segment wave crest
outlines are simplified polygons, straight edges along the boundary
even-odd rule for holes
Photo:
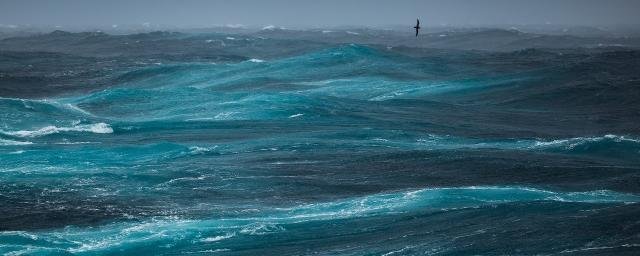
[[[582,145],[589,144],[605,142],[622,143],[640,143],[640,140],[630,138],[623,136],[609,134],[599,137],[579,137],[567,139],[561,139],[550,141],[537,141],[534,145],[534,147],[542,148],[555,147],[563,147],[567,149],[574,149]]]
[[[378,194],[329,202],[301,205],[288,208],[272,209],[271,213],[241,217],[222,218],[203,220],[157,219],[144,222],[126,223],[116,223],[96,228],[67,228],[63,230],[38,232],[0,232],[0,241],[17,241],[16,236],[42,241],[41,252],[49,250],[59,250],[75,253],[95,252],[102,253],[132,249],[147,246],[151,243],[164,244],[169,240],[175,242],[177,238],[190,243],[224,243],[242,236],[258,236],[285,231],[287,226],[303,222],[328,221],[338,219],[356,218],[398,214],[428,210],[435,211],[445,211],[453,209],[475,208],[484,206],[518,202],[553,201],[561,203],[572,202],[597,204],[602,203],[640,203],[640,196],[633,194],[627,194],[604,190],[581,192],[557,192],[525,187],[471,186],[473,187],[431,188],[405,192]],[[20,247],[20,242],[13,242],[16,249]],[[180,234],[179,237],[167,235],[172,233]]]
[[[48,126],[35,130],[6,131],[0,131],[0,133],[10,136],[15,137],[39,137],[62,132],[88,132],[100,134],[108,134],[113,133],[113,129],[109,124],[103,123],[97,123],[93,124],[77,125],[70,127],[66,127]]]
[[[18,141],[10,140],[0,139],[0,146],[8,146],[25,145],[29,145],[34,143],[27,141]]]

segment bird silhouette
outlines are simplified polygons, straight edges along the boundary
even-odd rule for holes
[[[415,27],[414,27],[416,31],[416,37],[418,36],[420,28],[422,27],[420,27],[420,23],[419,19],[417,19],[417,23]]]

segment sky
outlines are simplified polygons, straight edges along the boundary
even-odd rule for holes
[[[116,0],[0,0],[0,24],[63,26],[104,26],[148,23],[153,24],[187,27],[201,27],[231,24],[240,24],[250,26],[273,25],[291,27],[326,27],[347,25],[358,26],[379,26],[412,23],[418,16],[423,21],[423,25],[489,25],[512,24],[603,25],[631,25],[640,24],[640,0],[313,0]]]

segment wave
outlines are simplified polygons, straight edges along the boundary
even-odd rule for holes
[[[591,154],[602,154],[611,156],[615,156],[620,154],[629,155],[640,154],[640,140],[626,136],[609,134],[601,136],[585,137],[577,137],[562,139],[515,139],[495,140],[467,138],[444,135],[435,135],[431,134],[423,138],[417,139],[415,144],[418,148],[435,149],[497,149],[516,150],[539,151],[546,151],[560,153]],[[389,142],[389,140],[384,140],[378,139],[379,143]]]
[[[381,214],[394,213],[428,209],[440,211],[445,210],[477,207],[490,204],[499,204],[516,202],[548,201],[582,203],[640,203],[640,196],[615,192],[604,190],[584,192],[557,192],[525,187],[472,186],[457,188],[431,188],[401,193],[373,195],[355,199],[326,203],[313,204],[290,208],[280,209],[286,215],[275,217],[277,219],[282,218],[297,221],[308,221],[360,217]]]
[[[35,130],[6,131],[0,130],[0,133],[8,136],[17,137],[39,137],[62,132],[88,132],[100,134],[104,134],[113,133],[111,126],[105,123],[97,123],[93,124],[76,125],[71,127],[66,127],[48,126]]]
[[[568,149],[573,149],[581,145],[592,143],[610,142],[623,143],[640,143],[640,140],[636,139],[629,138],[629,137],[610,134],[597,137],[579,137],[567,139],[561,139],[550,141],[537,141],[534,146],[535,147],[545,148],[548,147],[564,147]]]
[[[640,150],[640,140],[628,137],[619,135],[608,134],[603,136],[591,137],[580,137],[565,139],[559,139],[548,141],[535,141],[531,147],[541,149],[560,149],[573,152],[586,152],[591,151],[611,149],[612,147],[621,146],[632,152],[636,149]]]
[[[501,84],[523,79],[514,77],[461,79],[444,74],[435,75],[429,72],[434,61],[413,58],[361,45],[346,45],[286,58],[263,62],[258,65],[249,62],[261,62],[257,59],[222,65],[207,65],[195,63],[187,63],[138,69],[119,76],[111,88],[80,96],[58,99],[60,115],[72,114],[86,118],[99,117],[124,121],[167,120],[188,120],[212,118],[212,120],[285,120],[305,109],[317,110],[317,113],[309,113],[305,117],[314,116],[319,118],[331,116],[335,105],[350,108],[357,113],[366,113],[372,106],[358,101],[384,101],[423,98],[427,96]],[[226,102],[236,102],[236,104],[223,104]],[[15,110],[25,112],[24,108]]]
[[[215,150],[219,147],[217,146],[209,147],[191,146],[193,147],[189,147],[189,153],[192,154],[205,154],[211,152],[215,152]]]
[[[0,139],[0,146],[7,146],[24,145],[29,145],[34,143],[27,141],[18,141],[10,140]]]
[[[256,236],[287,231],[287,226],[301,223],[402,214],[425,211],[446,211],[517,202],[526,202],[549,201],[561,203],[616,204],[631,204],[640,202],[640,196],[603,190],[584,192],[557,192],[525,187],[507,187],[488,186],[484,187],[433,188],[404,192],[371,195],[357,198],[321,203],[302,205],[289,208],[277,208],[266,210],[260,215],[203,220],[167,219],[158,219],[141,222],[116,223],[96,228],[80,228],[68,227],[62,230],[37,232],[0,232],[0,242],[16,251],[32,248],[31,244],[38,242],[36,251],[43,252],[59,250],[74,253],[98,253],[119,252],[144,246],[181,243],[186,245],[203,243],[223,246],[225,241],[250,236]]]

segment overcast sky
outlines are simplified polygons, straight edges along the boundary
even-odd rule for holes
[[[601,25],[630,24],[640,24],[640,0],[312,0],[134,0],[0,0],[0,24],[23,24],[59,26],[109,26],[115,24],[139,24],[146,23],[182,26],[205,26],[231,24],[241,24],[255,26],[271,24],[280,26],[297,27],[316,27],[346,25],[369,26],[390,25],[412,23],[416,17],[420,17],[425,25],[479,25],[524,24]]]

